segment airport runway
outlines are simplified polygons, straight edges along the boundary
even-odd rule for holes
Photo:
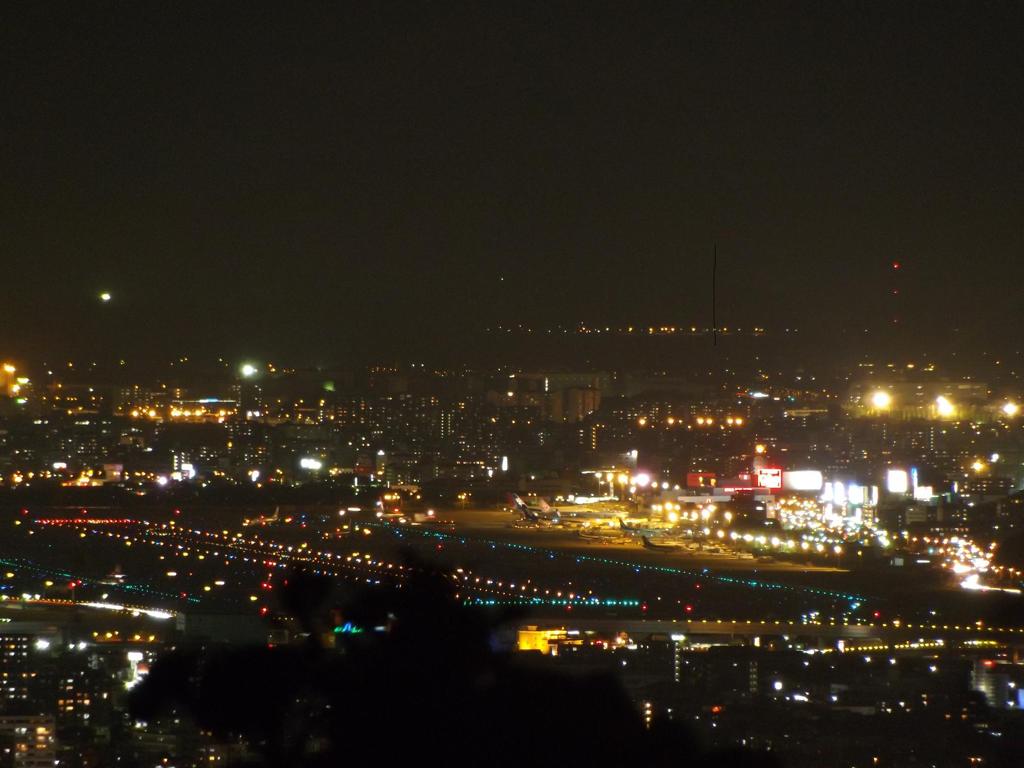
[[[795,562],[789,561],[760,562],[728,554],[701,554],[682,549],[674,551],[655,551],[643,548],[639,540],[597,540],[582,537],[577,530],[555,526],[530,527],[517,524],[517,517],[514,513],[493,509],[466,509],[439,511],[439,518],[453,521],[458,532],[468,535],[564,551],[577,551],[591,554],[598,551],[610,557],[621,557],[646,562],[696,570],[707,568],[717,571],[753,572],[846,573],[845,569],[820,561]]]

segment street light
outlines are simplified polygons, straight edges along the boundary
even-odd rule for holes
[[[1004,414],[1009,417],[1012,417],[1017,415],[1020,409],[1020,408],[1015,402],[1009,401],[1003,405],[1001,409]]]
[[[879,410],[884,410],[889,408],[892,402],[892,396],[887,392],[883,390],[878,390],[873,393],[871,397],[871,402],[873,407]]]
[[[259,371],[258,367],[251,363],[245,363],[240,366],[240,372],[243,378],[253,378]]]
[[[936,399],[935,404],[938,415],[942,417],[948,417],[953,416],[955,412],[955,408],[952,402],[944,396],[939,395]]]

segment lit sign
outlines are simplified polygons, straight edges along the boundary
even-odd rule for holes
[[[799,470],[797,471],[788,471],[783,474],[783,482],[784,486],[787,490],[800,491],[818,491],[822,489],[823,485],[823,476],[821,472],[817,470]]]
[[[933,486],[925,486],[918,486],[914,489],[913,494],[915,500],[924,501],[929,501],[933,498],[934,494]]]
[[[847,500],[850,505],[857,506],[863,506],[866,500],[865,487],[852,483],[850,483],[847,488]]]
[[[905,470],[897,469],[891,469],[887,471],[886,488],[890,493],[901,494],[907,493],[909,488],[908,474]]]
[[[756,470],[757,486],[762,488],[779,489],[782,487],[782,470],[778,468],[760,468]]]

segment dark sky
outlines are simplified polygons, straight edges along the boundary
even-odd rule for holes
[[[0,350],[35,358],[61,355],[264,354],[300,362],[339,361],[352,349],[441,351],[475,328],[498,322],[708,322],[711,245],[719,248],[720,323],[827,328],[885,325],[893,259],[901,262],[903,321],[939,339],[953,325],[1005,344],[1024,317],[1024,14],[1020,3],[580,3],[277,3],[6,3],[0,13],[0,246],[3,250]],[[94,298],[104,288],[115,296],[106,306]]]

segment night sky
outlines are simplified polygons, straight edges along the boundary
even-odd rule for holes
[[[302,9],[290,3],[24,3],[6,3],[0,11],[0,246],[3,250],[0,352],[41,360],[63,355],[149,357],[182,353],[279,356],[298,363],[337,362],[351,353],[439,355],[478,329],[498,323],[710,323],[711,247],[719,246],[719,324],[883,330],[892,314],[934,347],[954,326],[996,346],[1016,340],[1024,306],[1024,5],[1017,3],[419,3],[336,3]],[[898,300],[892,299],[893,261],[901,263]]]

